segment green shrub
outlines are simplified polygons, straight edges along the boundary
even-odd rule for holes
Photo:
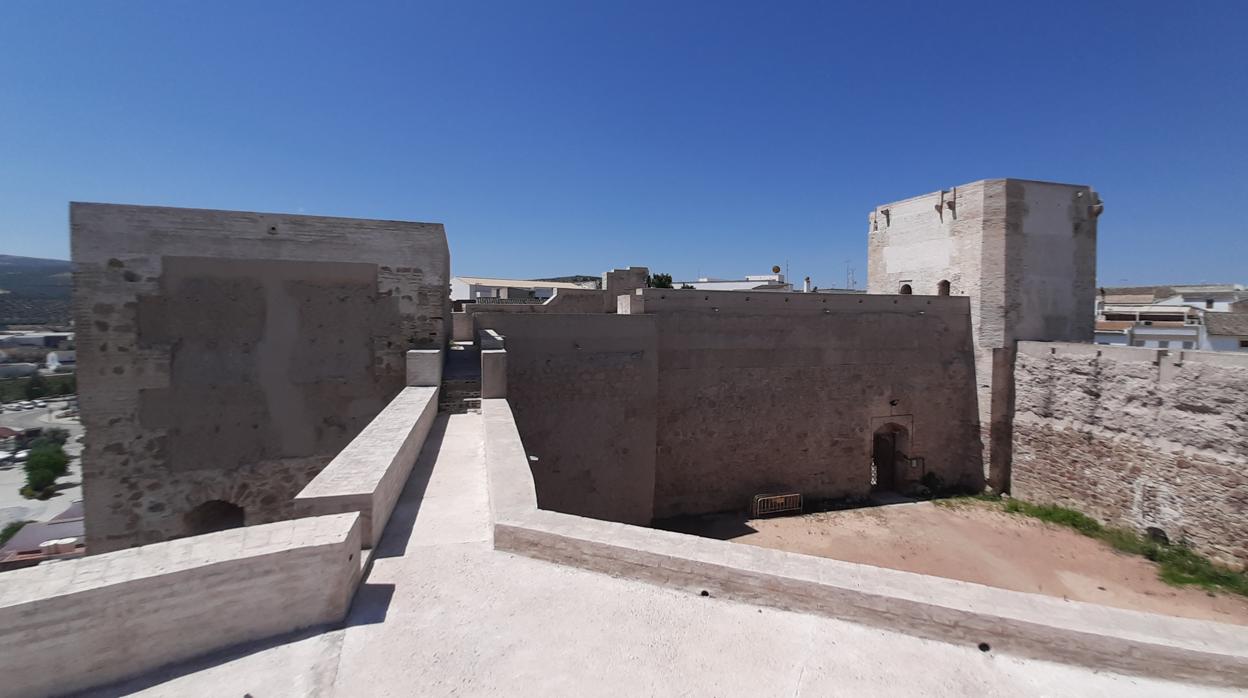
[[[43,470],[53,473],[55,478],[65,474],[68,469],[69,458],[60,445],[44,443],[31,449],[25,468],[28,474],[34,471]]]
[[[58,476],[49,470],[41,469],[36,469],[27,471],[27,486],[37,494],[52,487]]]

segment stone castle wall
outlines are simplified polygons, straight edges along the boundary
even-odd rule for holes
[[[1076,344],[1021,342],[1015,365],[1016,410],[1013,433],[1013,495],[1028,501],[1058,504],[1080,510],[1106,523],[1138,530],[1158,528],[1172,541],[1186,541],[1203,554],[1232,565],[1248,564],[1248,405],[1248,357],[1211,353]]]
[[[926,469],[951,484],[980,485],[973,361],[966,299],[645,289],[632,297],[630,312],[621,315],[475,314],[478,327],[494,329],[506,337],[508,398],[528,451],[542,508],[644,525],[654,518],[748,508],[752,495],[778,490],[802,492],[810,497],[864,496],[870,492],[872,433],[887,424],[900,425],[909,434],[908,455],[925,459]],[[922,477],[920,472],[897,473],[901,485]]]
[[[88,549],[96,553],[197,533],[185,516],[200,505],[217,499],[243,508],[247,525],[291,517],[293,497],[404,387],[407,349],[443,347],[449,336],[448,250],[442,225],[271,214],[74,203],[70,213],[75,282],[74,305],[82,418],[86,431],[84,479]]]
[[[655,458],[657,356],[654,318],[603,314],[493,313],[475,313],[478,329],[492,329],[505,337],[507,357],[507,395],[527,448],[540,506],[547,510],[648,526],[653,516]]]

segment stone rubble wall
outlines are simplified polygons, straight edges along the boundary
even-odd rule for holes
[[[1213,353],[1059,343],[1020,342],[1015,367],[1015,414],[1013,434],[1013,495],[1027,501],[1058,504],[1076,509],[1107,523],[1140,531],[1160,528],[1172,542],[1186,541],[1201,553],[1236,568],[1248,562],[1248,357]]]

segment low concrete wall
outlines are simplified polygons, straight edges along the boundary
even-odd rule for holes
[[[443,370],[444,358],[444,350],[409,350],[406,355],[406,385],[417,387],[440,387]]]
[[[458,342],[464,342],[473,341],[474,337],[473,321],[471,312],[452,312],[452,340]]]
[[[113,682],[225,647],[344,620],[360,576],[360,517],[352,513],[252,526],[3,573],[0,594],[0,696],[31,696],[63,694]]]
[[[344,512],[361,513],[362,541],[365,548],[376,547],[436,416],[438,387],[407,387],[295,497],[295,509],[301,516],[312,516]]]
[[[800,612],[820,614],[936,640],[961,644],[988,643],[995,651],[1122,672],[1220,685],[1248,687],[1248,628],[1148,614],[994,588],[971,583],[714,540],[539,510],[525,452],[507,400],[483,400],[486,461],[495,548],[559,563],[664,585],[711,592],[717,596]]]
[[[1186,541],[1198,551],[1230,566],[1248,565],[1248,435],[1244,420],[1248,412],[1248,355],[1059,343],[1020,342],[1015,363],[1015,412],[1013,434],[1013,495],[1026,500],[1070,506],[1107,523],[1137,530],[1160,528],[1173,541]]]

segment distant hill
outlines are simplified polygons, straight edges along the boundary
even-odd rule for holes
[[[0,325],[45,325],[64,326],[70,323],[70,298],[72,291],[72,266],[70,261],[4,255],[0,255]]]

